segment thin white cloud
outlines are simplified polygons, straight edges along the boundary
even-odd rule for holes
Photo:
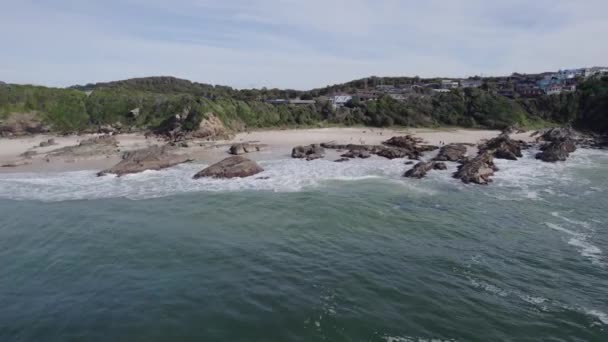
[[[608,10],[608,2],[592,0],[581,2],[540,0],[533,3],[521,0],[499,3],[476,0],[445,1],[355,0],[263,0],[222,2],[207,0],[129,0],[124,9],[117,1],[82,2],[77,6],[60,6],[64,1],[42,4],[26,0],[10,4],[0,15],[0,31],[11,33],[0,35],[0,46],[8,47],[0,56],[0,80],[64,86],[73,84],[154,75],[172,75],[203,82],[241,87],[289,87],[303,89],[317,87],[372,75],[466,76],[476,74],[507,74],[513,71],[534,72],[570,67],[602,64],[608,54],[608,45],[602,44],[601,37],[608,35],[608,23],[603,16]],[[129,10],[134,12],[114,18],[111,14]],[[156,12],[162,19],[147,16]],[[105,4],[105,13],[98,13]]]

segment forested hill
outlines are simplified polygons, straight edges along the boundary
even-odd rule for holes
[[[488,87],[460,88],[437,92],[426,89],[419,89],[406,96],[396,98],[387,94],[379,94],[367,99],[355,96],[342,106],[334,106],[330,100],[335,94],[369,88],[368,79],[307,91],[272,89],[259,89],[239,90],[228,87],[197,83],[171,77],[151,77],[65,88],[51,88],[39,86],[0,83],[0,133],[6,135],[33,132],[38,129],[28,123],[34,121],[55,132],[72,132],[93,131],[102,126],[112,125],[124,131],[155,130],[177,114],[189,117],[186,127],[193,129],[212,112],[228,127],[234,130],[255,128],[336,125],[405,126],[456,126],[500,129],[514,125],[529,127],[570,123],[577,127],[600,132],[608,132],[608,76],[591,78],[580,83],[576,91],[552,95],[544,95],[531,98],[504,96]],[[307,101],[277,103],[276,99],[298,99]],[[400,82],[416,83],[417,78],[401,78]],[[27,125],[19,131],[14,131],[17,124]]]

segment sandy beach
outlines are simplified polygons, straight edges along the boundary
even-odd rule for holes
[[[245,142],[266,145],[262,151],[249,154],[248,157],[255,160],[283,159],[290,157],[291,150],[294,146],[328,142],[344,144],[379,144],[393,136],[410,134],[423,139],[429,144],[436,145],[455,143],[468,143],[475,144],[483,140],[497,136],[500,132],[496,130],[444,129],[386,129],[358,127],[354,128],[333,128],[286,130],[265,130],[237,133],[233,139],[214,141],[194,140],[188,142],[188,147],[178,147],[175,152],[190,155],[194,160],[209,163],[218,161],[228,156],[227,151],[231,144]],[[96,136],[92,135],[55,136],[43,135],[0,139],[0,172],[6,173],[23,172],[53,172],[83,170],[98,170],[107,168],[118,162],[123,152],[155,145],[162,145],[165,141],[152,137],[146,137],[142,134],[120,134],[115,136],[119,144],[115,152],[76,158],[70,157],[52,156],[53,151],[70,146],[76,146],[82,141]],[[529,133],[514,134],[512,138],[531,141]],[[54,138],[55,145],[40,147],[40,143]],[[29,159],[24,157],[23,153],[30,153]],[[327,158],[334,157],[329,153]]]

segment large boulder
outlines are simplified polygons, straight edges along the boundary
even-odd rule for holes
[[[147,148],[126,152],[124,153],[120,162],[111,168],[98,173],[98,177],[109,174],[114,174],[121,176],[126,174],[137,173],[147,170],[159,170],[171,167],[183,163],[191,161],[189,157],[181,155],[172,154],[166,146],[159,146],[155,145]]]
[[[568,158],[570,154],[576,150],[576,146],[573,140],[569,139],[559,140],[550,143],[542,147],[542,151],[535,156],[536,158],[545,162],[551,162],[564,161]]]
[[[522,156],[522,148],[527,144],[522,141],[517,141],[512,139],[506,134],[502,134],[497,137],[489,140],[483,144],[479,145],[479,150],[482,152],[488,151],[493,154],[494,157],[499,159],[516,160]]]
[[[194,179],[205,177],[219,178],[223,178],[227,179],[239,177],[248,177],[264,171],[258,164],[251,160],[240,156],[232,156],[221,161],[206,168],[194,175]]]
[[[296,158],[310,160],[319,159],[324,157],[325,152],[324,148],[317,144],[310,144],[312,145],[294,147],[291,154],[292,158]]]
[[[454,178],[461,179],[464,183],[487,184],[491,181],[490,177],[499,169],[493,164],[493,156],[490,151],[486,151],[480,153],[477,157],[464,161],[462,165],[459,166],[457,171],[453,175]]]
[[[432,160],[437,161],[460,161],[464,158],[467,151],[467,147],[462,144],[450,144],[448,145],[442,146],[437,156]]]
[[[428,162],[420,162],[416,164],[413,168],[407,171],[404,175],[404,177],[415,178],[421,178],[425,177],[427,173],[431,170],[447,170],[446,164],[442,162],[437,162],[432,161]]]
[[[411,169],[405,172],[404,177],[415,178],[422,178],[426,176],[427,172],[433,169],[433,162],[419,162]]]
[[[245,143],[232,144],[229,150],[229,154],[235,155],[239,155],[248,153],[255,152],[262,150],[262,145]]]

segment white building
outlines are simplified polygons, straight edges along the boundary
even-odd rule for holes
[[[332,103],[333,107],[336,108],[342,107],[347,103],[352,100],[352,96],[350,95],[337,95],[330,98],[330,103]]]
[[[455,89],[459,87],[459,83],[458,81],[448,80],[442,80],[441,83],[441,88],[444,89]]]

